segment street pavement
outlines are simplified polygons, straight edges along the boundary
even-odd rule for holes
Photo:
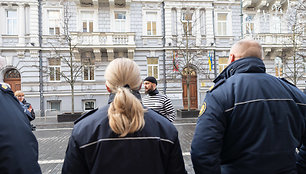
[[[39,147],[39,163],[41,167],[43,174],[60,174],[63,163],[68,142],[72,130],[73,124],[72,122],[58,123],[55,117],[51,117],[43,118],[37,117],[32,123],[37,126],[37,130],[33,132],[36,137],[38,141]],[[194,131],[196,122],[196,118],[177,118],[174,123],[179,133],[179,137],[186,168],[188,174],[194,174],[191,161],[190,154],[190,146]]]

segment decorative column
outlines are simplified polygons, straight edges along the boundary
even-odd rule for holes
[[[162,20],[165,20],[165,26],[161,26],[164,27],[165,27],[165,39],[166,39],[165,43],[167,47],[169,43],[172,43],[172,38],[171,40],[172,34],[171,35],[172,31],[172,28],[174,24],[171,22],[173,22],[172,20],[172,16],[171,18],[172,13],[171,8],[167,7],[165,9],[165,18]]]
[[[38,29],[39,27],[38,22],[39,24],[38,17],[38,4],[36,3],[31,3],[30,6],[30,23],[27,25],[30,25],[30,43],[34,43],[35,46],[39,46],[39,33]]]
[[[201,17],[200,10],[198,7],[195,11],[196,21],[195,26],[196,24],[196,46],[200,46],[201,44],[201,38],[202,40],[201,35]]]
[[[108,61],[110,61],[114,60],[114,52],[113,48],[109,48],[107,49]]]
[[[21,46],[25,46],[25,4],[19,4],[18,11],[18,24],[19,24],[18,26],[19,30],[18,35],[19,41],[18,45]]]
[[[177,10],[177,29],[178,43],[182,42],[182,29],[181,14],[181,7],[178,7]]]
[[[79,51],[77,50],[73,50],[74,58],[75,56],[75,61],[81,61],[81,56]]]
[[[6,25],[5,16],[5,10],[2,5],[1,3],[0,6],[0,23],[4,25],[0,25],[0,47],[2,44],[2,34],[5,34],[5,25],[6,27],[5,23]]]
[[[213,17],[213,12],[214,14],[213,7],[207,7],[206,10],[206,30],[207,28],[206,33],[206,44],[207,46],[211,46],[211,43],[214,43],[214,34],[216,30],[216,26],[214,27],[213,27],[215,22],[214,20],[216,20],[216,16],[215,19]]]
[[[102,61],[100,49],[99,48],[95,48],[94,50],[93,48],[93,52],[95,56],[95,62],[101,62]]]
[[[128,58],[132,60],[134,59],[134,49],[128,49]]]

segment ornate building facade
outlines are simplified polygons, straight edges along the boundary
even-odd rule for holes
[[[259,41],[263,46],[268,73],[281,77],[292,77],[292,69],[295,59],[299,59],[295,63],[299,66],[296,84],[302,90],[306,89],[305,80],[305,30],[293,40],[288,14],[297,2],[281,1],[247,0],[240,1],[234,0],[107,0],[43,0],[39,1],[33,0],[0,0],[0,58],[4,65],[0,70],[0,80],[10,84],[13,90],[21,89],[25,92],[27,100],[38,110],[42,106],[46,114],[50,111],[69,112],[71,108],[71,86],[67,81],[71,77],[70,70],[76,72],[74,81],[75,111],[82,112],[104,105],[109,97],[105,86],[104,71],[109,62],[115,58],[126,57],[135,60],[140,67],[142,77],[155,76],[158,80],[158,87],[161,92],[165,92],[171,98],[175,108],[186,107],[186,73],[191,75],[190,82],[190,94],[192,98],[192,108],[197,108],[202,103],[208,88],[213,85],[212,80],[226,67],[227,59],[231,45],[243,37],[251,37]],[[305,21],[305,16],[299,16],[297,22]],[[74,60],[69,65],[69,58]]]

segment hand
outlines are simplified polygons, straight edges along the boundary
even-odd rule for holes
[[[30,112],[32,111],[32,107],[31,104],[27,110]]]

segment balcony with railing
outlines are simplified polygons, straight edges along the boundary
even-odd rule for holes
[[[136,47],[135,42],[135,33],[131,32],[110,32],[106,33],[98,32],[93,32],[89,33],[83,32],[72,32],[71,34],[72,40],[72,44],[75,45],[80,48],[85,47],[89,47],[93,48],[93,47],[97,48],[104,47],[115,47],[113,48],[120,47]]]
[[[291,33],[258,33],[256,34],[251,34],[253,35],[247,34],[246,33],[245,37],[250,37],[256,40],[262,44],[264,46],[279,47],[290,46],[288,47],[292,46],[293,42],[292,35]],[[298,40],[295,41],[297,42],[295,43],[300,44],[300,41]]]

